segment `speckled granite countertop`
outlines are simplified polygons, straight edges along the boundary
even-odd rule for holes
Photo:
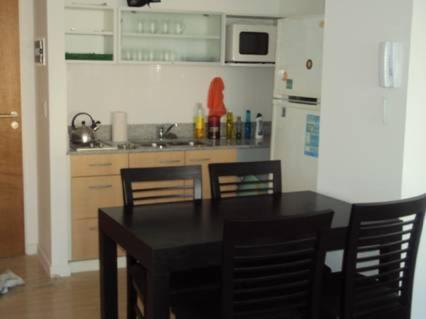
[[[240,149],[259,149],[270,148],[270,137],[266,137],[260,141],[254,139],[248,140],[241,140],[237,141],[235,140],[230,141],[225,139],[215,140],[201,140],[200,146],[199,144],[192,146],[188,143],[194,140],[185,139],[181,140],[173,140],[165,141],[164,143],[169,143],[173,144],[177,142],[183,145],[168,145],[165,147],[159,147],[149,146],[152,144],[153,140],[142,140],[132,141],[129,143],[135,143],[136,148],[118,149],[112,149],[108,148],[104,149],[93,149],[81,151],[76,151],[70,147],[68,154],[73,156],[78,155],[98,154],[119,153],[130,153],[153,152],[189,151],[209,150],[233,148]],[[110,142],[106,141],[105,142],[114,146],[121,146]],[[159,141],[154,141],[160,143]]]

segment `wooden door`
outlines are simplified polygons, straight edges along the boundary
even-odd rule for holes
[[[0,0],[0,7],[0,121],[0,257],[23,255],[25,251],[24,234],[22,158],[21,128],[20,85],[20,64],[18,4],[17,0]]]

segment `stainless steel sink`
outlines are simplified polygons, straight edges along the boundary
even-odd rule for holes
[[[162,149],[164,148],[183,147],[187,146],[188,147],[192,147],[209,146],[212,144],[207,141],[187,140],[160,140],[144,141],[140,140],[138,141],[136,140],[131,142],[132,145],[137,145],[136,149],[139,148],[147,148],[145,147]]]

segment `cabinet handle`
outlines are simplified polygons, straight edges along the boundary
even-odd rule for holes
[[[163,160],[165,161],[160,161],[161,164],[170,164],[177,163],[181,163],[181,160]]]
[[[93,227],[89,227],[89,231],[97,231],[98,229],[98,227],[96,226],[91,226]]]
[[[195,159],[189,160],[192,162],[207,162],[212,160],[209,158],[201,158],[199,159]]]
[[[108,167],[112,166],[112,163],[96,163],[92,164],[89,164],[89,167]]]
[[[98,190],[101,189],[106,189],[111,188],[114,186],[112,185],[92,185],[94,186],[90,186],[87,188],[92,189]]]

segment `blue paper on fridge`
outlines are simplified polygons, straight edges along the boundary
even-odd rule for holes
[[[308,114],[306,120],[305,142],[304,153],[307,156],[318,158],[319,154],[319,142],[320,120],[320,116],[312,114]]]

